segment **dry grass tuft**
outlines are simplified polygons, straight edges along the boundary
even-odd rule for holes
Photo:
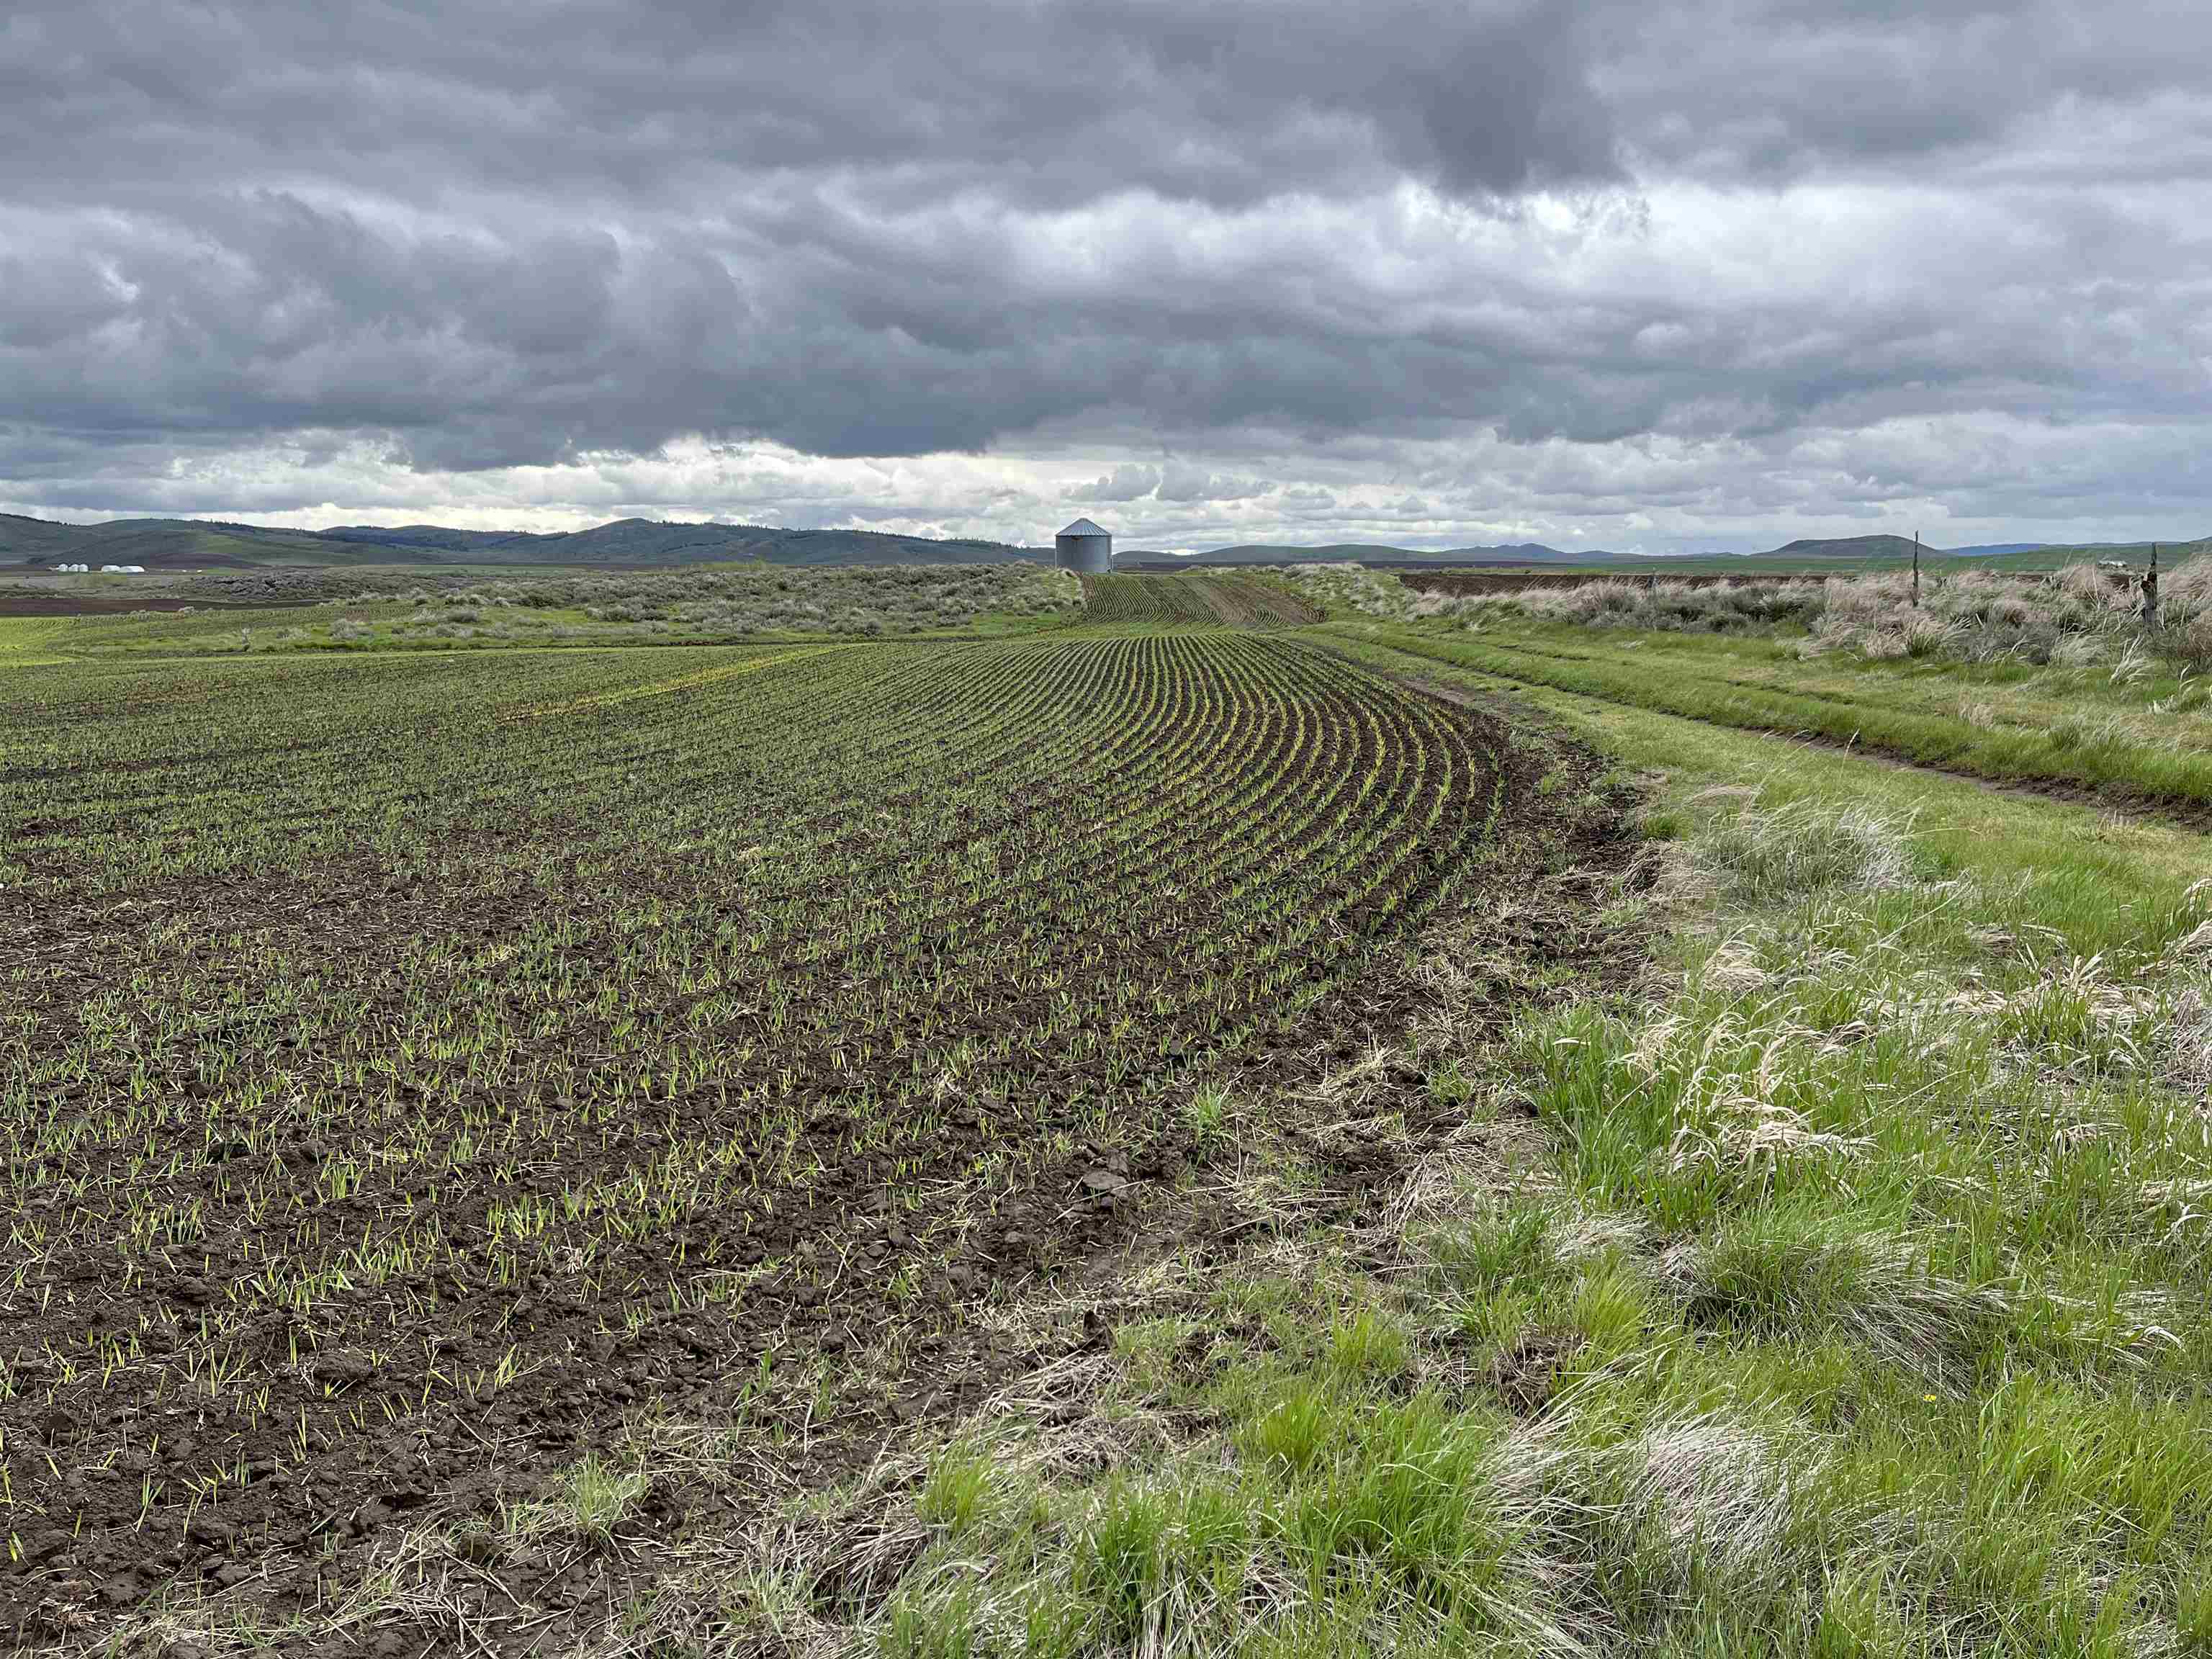
[[[1871,893],[1905,887],[1914,879],[1911,818],[1856,804],[1834,812],[1808,801],[1763,809],[1753,799],[1711,819],[1697,837],[1696,857],[1698,869],[1735,902],[1754,907],[1842,889]]]
[[[1949,1388],[1968,1377],[1976,1358],[2014,1310],[2008,1293],[1997,1285],[1972,1285],[1930,1270],[1924,1243],[1844,1229],[1812,1214],[1768,1212],[1747,1218],[1713,1236],[1674,1245],[1662,1255],[1656,1270],[1660,1279],[1680,1301],[1692,1327],[1722,1326],[1746,1334],[1802,1337],[1815,1334],[1840,1335],[1875,1360]]]

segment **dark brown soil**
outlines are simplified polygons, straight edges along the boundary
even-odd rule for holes
[[[1532,1417],[1540,1414],[1557,1394],[1563,1370],[1585,1344],[1580,1334],[1571,1328],[1540,1328],[1525,1334],[1492,1358],[1485,1380],[1505,1406],[1517,1416]]]
[[[49,593],[0,586],[0,617],[23,617],[112,615],[149,611],[164,612],[264,609],[286,605],[307,605],[313,600],[275,599],[258,601],[216,600],[127,595]]]
[[[1148,1224],[1192,1170],[1196,1148],[1171,1119],[1100,1140],[1080,1129],[1085,1078],[1048,1054],[1036,1056],[1024,1101],[983,1095],[951,1109],[923,1168],[901,1169],[895,1189],[927,1194],[918,1208],[895,1208],[889,1169],[833,1105],[799,1126],[798,1153],[823,1165],[804,1208],[694,1215],[678,1232],[610,1249],[584,1281],[542,1267],[508,1282],[478,1249],[428,1283],[359,1287],[304,1319],[266,1318],[223,1355],[266,1393],[249,1416],[234,1388],[166,1399],[107,1399],[86,1377],[99,1342],[119,1335],[156,1354],[183,1349],[235,1285],[270,1265],[248,1231],[204,1237],[127,1284],[95,1249],[55,1262],[58,1296],[5,1333],[15,1390],[0,1407],[16,1498],[37,1502],[0,1574],[0,1631],[27,1643],[95,1634],[164,1584],[233,1596],[264,1623],[319,1605],[358,1577],[368,1552],[416,1523],[491,1516],[501,1501],[532,1495],[643,1407],[707,1425],[804,1409],[805,1431],[789,1471],[818,1481],[864,1461],[908,1423],[961,1412],[1010,1375],[1105,1339],[1102,1328],[1023,1335],[976,1311],[1073,1271]],[[365,860],[289,878],[133,896],[131,918],[112,905],[16,911],[5,924],[44,967],[55,1018],[131,961],[129,932],[154,913],[194,939],[253,923],[275,944],[343,977],[384,938],[465,934],[490,943],[524,933],[544,893],[443,893],[392,880]],[[1558,784],[1561,756],[1523,750],[1488,715],[1457,715],[1498,771],[1462,780],[1455,812],[1503,803],[1490,864],[1452,899],[1453,915],[1476,915],[1550,863],[1617,858],[1619,818]],[[1221,1054],[1163,1039],[1161,1082],[1228,1076],[1241,1092],[1293,1089],[1405,1029],[1425,1001],[1392,949],[1333,988],[1304,1032]],[[605,1604],[632,1562],[676,1538],[718,1494],[660,1482],[606,1544],[547,1559],[502,1545],[483,1563],[492,1598],[540,1613],[539,1637]],[[652,1115],[595,1127],[597,1150],[512,1170],[502,1200],[534,1192],[550,1202],[602,1165],[647,1167],[671,1137],[712,1138],[722,1096],[701,1088]],[[1316,1141],[1346,1218],[1369,1212],[1389,1187],[1403,1149]],[[1011,1131],[1033,1142],[1064,1134],[1066,1148],[1018,1166],[1018,1183],[981,1201],[951,1179]],[[333,1152],[314,1125],[272,1106],[269,1139],[239,1156],[276,1159],[304,1189]],[[742,1297],[708,1313],[667,1293],[687,1281],[678,1261],[757,1277]],[[349,1335],[362,1313],[404,1292],[412,1310],[408,1348],[380,1353]],[[162,1180],[162,1201],[187,1206],[223,1179],[221,1149]],[[212,1468],[239,1472],[217,1510],[179,1510],[174,1488]],[[134,1181],[139,1147],[117,1144],[69,1174],[104,1185]],[[377,1652],[441,1651],[445,1627],[398,1622],[379,1632]],[[64,1237],[70,1198],[56,1184],[17,1221],[35,1234]],[[364,1200],[325,1209],[338,1225],[383,1230],[392,1215]],[[435,1196],[464,1236],[490,1200],[463,1191]],[[1564,932],[1515,943],[1571,963],[1587,945]],[[567,1102],[517,1099],[508,1110],[559,1114]],[[1415,1135],[1443,1133],[1451,1115],[1436,1108]],[[364,969],[361,996],[398,994]],[[1598,765],[1579,756],[1565,769],[1587,783]]]

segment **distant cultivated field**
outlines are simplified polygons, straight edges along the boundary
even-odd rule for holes
[[[1322,611],[1275,577],[1249,574],[1117,574],[1082,578],[1088,619],[1096,623],[1133,623],[1149,625],[1223,626],[1243,628],[1284,627],[1319,621]]]

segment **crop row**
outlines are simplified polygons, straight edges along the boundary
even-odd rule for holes
[[[1040,1262],[1082,1158],[1172,1142],[1192,1080],[1309,1043],[1340,998],[1462,880],[1498,810],[1498,774],[1469,718],[1280,636],[1191,634],[945,645],[70,669],[17,691],[0,777],[9,945],[0,948],[0,1181],[12,1222],[0,1300],[0,1516],[24,1571],[338,1536],[363,1525],[362,1493],[400,1491],[605,1432],[635,1389],[712,1401],[738,1388],[799,1328],[878,1324],[957,1290],[943,1265],[958,1255],[1016,1273]]]

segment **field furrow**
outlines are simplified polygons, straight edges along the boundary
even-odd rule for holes
[[[977,1288],[1049,1267],[1111,1218],[1077,1179],[1103,1159],[1132,1179],[1184,1157],[1184,1103],[1203,1078],[1328,1040],[1332,1009],[1386,969],[1390,947],[1480,860],[1502,790],[1492,727],[1301,643],[1196,630],[941,644],[137,665],[8,682],[0,788],[5,1094],[0,1094],[0,1169],[13,1215],[0,1431],[42,1455],[11,1467],[23,1572],[64,1553],[94,1572],[175,1571],[207,1552],[333,1548],[414,1506],[530,1485],[641,1396],[732,1413],[765,1368],[936,1322]]]

